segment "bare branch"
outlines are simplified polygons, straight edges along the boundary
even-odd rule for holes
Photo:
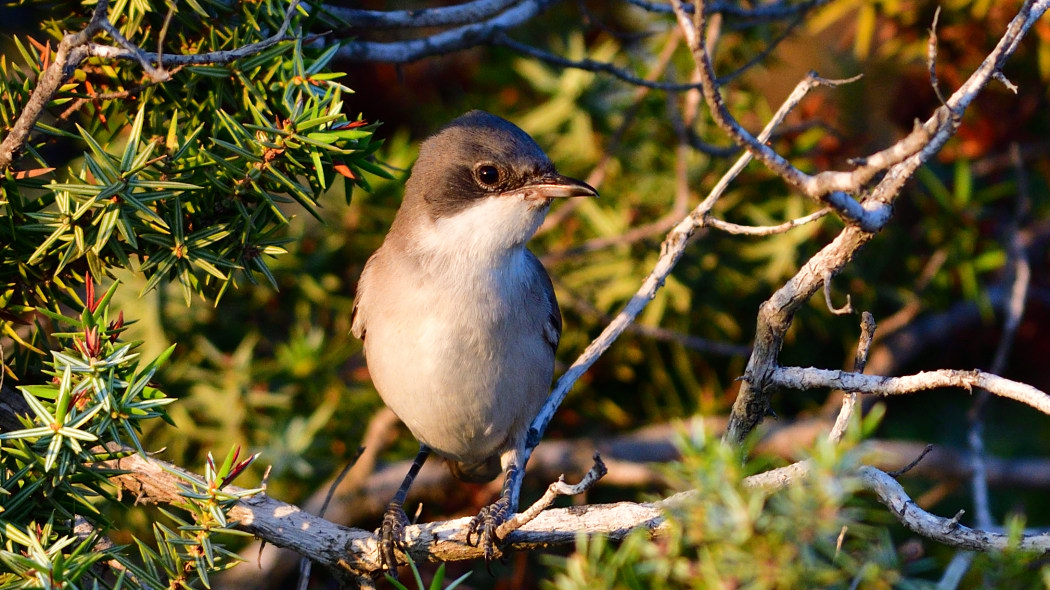
[[[870,227],[880,221],[885,222],[885,213],[864,211],[858,203],[842,192],[848,190],[857,191],[887,165],[895,163],[908,156],[927,141],[924,128],[920,128],[905,141],[899,142],[898,146],[871,156],[865,165],[850,173],[822,173],[814,177],[803,173],[759,139],[754,137],[740,126],[729,112],[721,96],[717,81],[706,45],[706,25],[702,0],[696,2],[699,7],[691,20],[681,0],[671,0],[680,26],[696,61],[704,94],[715,121],[736,143],[745,147],[769,168],[808,196],[833,207],[847,220]],[[818,78],[812,72],[809,77]]]
[[[501,31],[493,34],[491,41],[496,45],[502,45],[524,55],[535,58],[560,67],[604,73],[636,86],[667,91],[682,91],[696,89],[700,87],[699,83],[679,83],[659,82],[640,77],[625,69],[618,67],[612,63],[596,61],[588,58],[577,60],[562,57],[538,48],[522,43],[511,38]]]
[[[1026,174],[1016,144],[1012,148],[1018,180],[1018,192],[1014,215],[1007,232],[1009,259],[1014,277],[1006,310],[1001,337],[989,370],[994,373],[1001,373],[1005,368],[1026,305],[1031,273],[1030,265],[1020,235],[1020,227],[1030,207]],[[983,390],[978,392],[970,412],[967,439],[970,449],[974,456],[973,476],[971,482],[976,523],[979,527],[987,528],[993,525],[985,464],[984,429],[984,410],[990,393]]]
[[[153,67],[146,53],[140,48],[132,43],[121,34],[119,30],[108,21],[108,19],[104,19],[101,24],[103,29],[108,34],[135,57],[140,65],[147,74],[152,82],[163,82],[170,79],[170,74],[164,70],[161,57],[158,53],[158,63],[161,64],[159,69]]]
[[[618,67],[612,63],[598,61],[587,58],[577,60],[566,58],[544,50],[512,39],[505,32],[501,31],[493,35],[491,42],[496,45],[502,45],[522,54],[548,63],[560,67],[608,74],[620,80],[636,86],[673,92],[678,92],[701,89],[702,85],[698,80],[686,83],[658,82],[647,77],[643,78],[626,69]],[[800,14],[775,38],[762,50],[734,71],[717,79],[717,83],[724,84],[738,77],[767,58],[786,39],[791,35],[802,20]],[[693,134],[690,138],[694,146],[705,153],[725,157],[735,152],[737,147],[717,148],[704,144]]]
[[[936,31],[940,13],[941,7],[937,6],[929,32],[929,37],[927,45],[927,67],[929,72],[930,82],[933,89],[938,100],[942,105],[947,104],[941,92],[936,71],[937,47],[937,35]]]
[[[230,515],[240,529],[255,535],[276,546],[288,548],[334,570],[360,575],[379,571],[381,567],[376,539],[373,533],[334,524],[263,494],[240,500],[232,509]],[[619,503],[610,505],[593,505],[582,508],[545,510],[507,536],[507,549],[526,549],[549,545],[574,543],[578,534],[602,534],[618,540],[639,526],[655,530],[665,522],[658,504]],[[181,501],[176,473],[183,470],[168,463],[136,454],[99,465],[126,472],[113,477],[114,482],[149,503],[172,503]],[[408,553],[416,560],[455,561],[480,558],[484,550],[464,543],[464,534],[469,517],[451,520],[410,526],[405,530]],[[580,482],[590,484],[600,469],[596,464],[593,475]],[[578,486],[558,487],[559,491],[571,491]]]
[[[838,370],[794,367],[777,367],[769,377],[768,382],[770,386],[803,390],[826,387],[886,396],[911,394],[921,391],[940,388],[963,388],[969,392],[976,387],[983,388],[996,395],[1022,403],[1050,416],[1050,396],[1035,387],[977,370],[971,371],[946,369],[921,372],[913,375],[897,377],[887,377],[862,374]]]
[[[1009,537],[997,532],[969,528],[958,523],[961,513],[950,519],[936,516],[918,507],[894,478],[879,469],[869,466],[861,466],[857,473],[864,488],[874,493],[880,502],[889,508],[895,517],[908,529],[922,536],[953,547],[981,551],[1001,551],[1011,547]],[[745,478],[745,485],[768,490],[780,489],[807,476],[812,468],[811,462],[808,460]],[[1021,550],[1045,553],[1050,551],[1050,533],[1022,534],[1017,546]],[[672,499],[684,497],[693,492],[685,492],[662,502],[667,505]]]
[[[1009,537],[1003,534],[977,529],[972,529],[960,524],[957,518],[949,519],[933,515],[918,507],[911,499],[898,482],[886,473],[873,467],[863,465],[858,472],[865,487],[875,493],[880,502],[887,506],[893,514],[906,528],[925,537],[953,547],[982,551],[996,550],[1001,551],[1011,547]],[[1040,552],[1044,553],[1050,551],[1050,534],[1022,535],[1017,546],[1022,550]]]
[[[240,529],[265,539],[274,545],[291,548],[334,570],[359,576],[379,571],[378,550],[374,535],[370,532],[336,525],[302,512],[297,508],[261,494],[241,501],[230,512]],[[696,492],[683,492],[654,503],[622,503],[546,510],[507,537],[508,548],[529,549],[547,545],[573,543],[579,534],[601,534],[613,539],[621,539],[639,527],[657,535],[665,525],[663,510],[689,500]],[[874,492],[908,528],[924,536],[952,546],[983,550],[1006,548],[1006,537],[1001,534],[967,528],[952,520],[934,516],[916,507],[897,482],[880,470],[865,466],[858,471],[863,485]],[[464,529],[469,517],[411,526],[406,529],[406,542],[413,559],[445,561],[476,559],[483,551],[463,543]],[[124,488],[134,492],[147,502],[173,503],[180,500],[174,466],[138,454],[109,462],[107,466],[127,471],[113,479]],[[806,461],[747,478],[744,485],[771,490],[779,489],[807,475],[811,466]],[[1022,536],[1021,549],[1043,551],[1050,549],[1050,534]]]
[[[394,494],[408,466],[395,463],[397,482],[391,484],[390,489],[382,488],[383,478],[374,476],[378,457],[395,437],[399,420],[393,412],[384,406],[371,418],[361,439],[362,452],[354,462],[347,476],[341,479],[337,477],[327,482],[304,502],[300,503],[303,511],[310,514],[323,514],[327,520],[337,523],[347,523],[368,514],[379,515]],[[224,574],[223,579],[231,587],[240,588],[262,587],[267,580],[282,578],[292,571],[301,555],[291,550],[272,550],[262,553],[262,542],[257,541],[250,544],[240,552],[241,557],[250,562],[258,561],[258,567],[238,567]],[[373,496],[377,499],[373,510],[368,510],[359,499],[363,496]],[[322,511],[330,492],[335,499],[330,510]],[[447,474],[447,470],[436,464],[430,464],[434,470]],[[368,488],[379,485],[379,490]],[[424,476],[431,472],[424,470]]]
[[[240,529],[255,535],[273,545],[291,549],[343,574],[367,575],[379,570],[378,551],[374,535],[369,531],[336,525],[260,493],[240,501],[229,515]],[[633,530],[641,528],[657,535],[664,527],[663,510],[688,500],[696,492],[684,492],[653,503],[622,503],[545,510],[507,537],[508,549],[530,549],[552,544],[572,544],[579,534],[601,534],[619,540]],[[148,503],[171,503],[180,501],[178,467],[153,458],[134,454],[97,465],[122,472],[112,478],[114,483]],[[453,520],[410,526],[407,530],[408,552],[416,560],[454,561],[479,558],[482,549],[466,546],[463,536],[468,517]],[[745,485],[774,491],[805,477],[811,467],[807,460],[744,479]],[[560,492],[576,493],[593,484],[602,471],[597,464],[578,486],[554,485]],[[950,454],[933,460],[935,464],[943,463],[948,470],[965,468],[966,460]],[[904,451],[876,452],[890,462],[903,452],[915,456],[914,443],[904,443]],[[871,487],[863,475],[871,467],[862,467],[862,479],[866,487]],[[399,480],[404,468],[392,466]],[[1037,537],[1029,537],[1028,543],[1044,542]],[[918,530],[920,534],[938,538],[926,530]],[[667,438],[675,429],[667,426]],[[595,442],[582,444],[593,449]],[[879,447],[873,442],[872,446],[870,453]],[[1015,467],[1006,471],[1017,474]],[[1040,460],[1045,473],[1045,460]],[[991,545],[982,549],[997,548]]]
[[[1015,94],[1018,92],[1018,87],[1009,80],[1002,72],[997,70],[992,75],[993,79],[1000,82],[1002,84],[1009,90]]]
[[[1016,48],[1025,34],[1050,6],[1050,0],[1028,0],[1012,21],[997,46],[967,80],[922,127],[930,134],[930,140],[913,155],[890,167],[860,205],[864,211],[885,216],[880,220],[865,215],[865,220],[875,222],[871,225],[848,226],[830,243],[804,264],[797,274],[760,307],[753,353],[744,374],[744,380],[735,402],[726,433],[726,440],[741,441],[770,411],[769,398],[774,388],[769,378],[778,370],[777,360],[785,334],[792,322],[794,314],[822,287],[827,271],[835,276],[888,220],[892,203],[899,196],[902,187],[920,165],[934,155],[955,132],[958,124],[958,116],[953,113],[962,113]],[[691,46],[696,54],[703,51],[695,47],[697,34],[686,32],[687,41],[693,36]],[[709,92],[705,87],[705,97],[712,101]],[[680,22],[684,15],[679,11]]]
[[[842,398],[842,403],[834,424],[828,436],[829,440],[836,443],[841,441],[856,409],[857,403],[857,392],[844,392]]]
[[[868,356],[876,331],[876,324],[873,316],[869,311],[862,312],[861,333],[854,361],[854,372],[859,373],[863,373],[867,363]]]
[[[551,484],[541,498],[524,511],[515,515],[497,528],[497,537],[502,539],[538,517],[541,513],[549,508],[557,497],[577,495],[586,491],[592,487],[607,473],[607,469],[599,454],[595,453],[593,457],[594,464],[579,483],[572,485],[565,483],[563,475],[557,481]]]
[[[867,359],[876,329],[874,318],[870,312],[862,312],[861,332],[854,361],[854,372],[863,373],[867,363]],[[844,392],[841,408],[834,425],[829,435],[829,441],[840,442],[843,436],[856,407],[857,395],[855,391]]]
[[[627,329],[627,331],[661,342],[672,342],[695,351],[724,356],[747,356],[751,350],[749,346],[719,341],[703,338],[661,327],[632,323]],[[589,302],[569,291],[569,304],[581,314],[589,316],[602,323],[609,323],[612,318],[599,310]],[[561,291],[566,289],[556,279],[552,279]]]
[[[376,61],[394,63],[408,63],[425,57],[444,54],[491,42],[497,33],[519,26],[529,21],[556,0],[523,0],[504,12],[487,19],[451,29],[423,38],[391,42],[358,41],[344,45],[337,52],[337,57],[354,61]]]
[[[746,226],[728,222],[712,217],[707,217],[706,222],[710,227],[735,235],[767,236],[785,233],[795,228],[812,222],[822,218],[831,212],[831,208],[824,208],[813,213],[775,226]]]
[[[278,43],[293,39],[286,33],[300,0],[292,0],[281,25],[275,33],[263,40],[230,50],[217,51],[200,54],[161,54],[137,50],[133,50],[92,43],[87,45],[85,55],[81,58],[94,57],[113,60],[145,61],[163,67],[211,64],[227,64],[242,58],[254,55]]]
[[[890,147],[865,158],[856,159],[857,168],[848,172],[825,171],[811,176],[797,169],[763,142],[755,138],[740,126],[729,112],[722,99],[709,54],[705,46],[706,25],[702,1],[698,0],[699,9],[691,20],[681,0],[672,0],[672,5],[701,75],[704,94],[716,123],[737,143],[745,147],[769,168],[809,197],[835,208],[847,221],[861,225],[867,231],[876,231],[888,221],[889,211],[870,201],[871,209],[862,206],[844,193],[857,193],[879,174],[936,144],[944,144],[936,138],[950,129],[949,136],[958,125],[957,116],[969,101],[956,102],[950,109],[937,111],[932,119],[925,124],[917,125],[913,132]],[[993,72],[988,71],[981,86]]]
[[[931,444],[927,444],[916,458],[906,465],[896,470],[888,472],[888,475],[896,479],[915,468],[935,447]]]
[[[516,4],[518,0],[474,0],[461,4],[427,9],[380,11],[356,9],[341,6],[323,5],[322,10],[344,22],[353,29],[397,29],[450,26],[472,23],[495,15]]]
[[[823,280],[823,288],[826,306],[833,315],[848,315],[854,312],[851,303],[851,298],[849,294],[846,295],[846,302],[843,306],[838,308],[833,305],[831,298],[831,284],[833,276],[830,271],[826,271]]]

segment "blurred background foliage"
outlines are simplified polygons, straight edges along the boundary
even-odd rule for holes
[[[322,18],[299,17],[306,32],[337,32],[302,44],[284,43],[245,65],[187,67],[170,82],[122,95],[145,79],[138,65],[123,63],[87,67],[60,95],[19,169],[57,168],[41,177],[5,179],[0,214],[5,374],[19,385],[41,381],[49,326],[32,309],[79,310],[84,272],[120,282],[111,306],[125,313],[127,340],[142,341],[142,358],[154,358],[174,342],[176,349],[154,381],[178,402],[166,408],[176,428],[158,421],[141,425],[144,444],[180,466],[204,465],[207,452],[239,445],[261,455],[248,479],[270,466],[269,494],[292,503],[301,502],[354,457],[370,418],[380,405],[349,327],[355,280],[392,221],[420,139],[463,111],[479,107],[506,117],[533,135],[564,173],[598,185],[601,199],[560,205],[532,244],[554,278],[566,323],[557,361],[567,367],[633,293],[654,262],[669,219],[676,220],[708,192],[736,155],[693,95],[641,90],[606,75],[550,65],[500,47],[483,47],[403,65],[346,63],[331,59],[341,29]],[[1041,20],[1005,69],[1019,93],[991,84],[966,114],[960,134],[907,186],[889,227],[834,281],[832,299],[875,314],[884,348],[921,321],[973,304],[977,317],[941,334],[920,333],[918,351],[871,370],[888,373],[989,366],[998,342],[1003,292],[1011,279],[1008,242],[1021,230],[1034,268],[1029,304],[1005,375],[1048,390],[1046,249],[1050,142],[1050,23]],[[946,94],[963,81],[995,43],[1021,2],[836,0],[805,14],[798,22],[724,20],[718,42],[718,73],[733,73],[772,46],[774,50],[726,83],[729,109],[752,131],[760,128],[806,70],[832,78],[865,74],[857,83],[809,95],[772,143],[803,170],[844,169],[848,159],[883,148],[938,106],[925,65],[927,30],[940,5],[938,75]],[[702,232],[638,323],[666,333],[627,333],[577,385],[547,433],[552,438],[606,436],[692,416],[724,414],[732,402],[759,305],[843,227],[829,216],[787,233],[761,238]],[[513,36],[572,59],[587,57],[674,82],[688,82],[694,65],[668,18],[619,2],[558,3]],[[4,126],[10,125],[56,32],[81,28],[92,6],[72,2],[27,2],[4,8]],[[880,525],[864,533],[884,554],[848,550],[858,563],[817,585],[843,588],[870,563],[908,578],[936,580],[951,553],[930,543],[914,568],[901,546],[910,538],[876,506],[862,519],[847,489],[823,506],[837,517],[813,525],[814,538],[863,521]],[[203,27],[190,2],[182,5],[167,34],[168,51],[197,52],[240,45],[278,24],[285,6],[275,2],[229,4],[199,2],[223,21]],[[887,402],[886,416],[869,434],[964,447],[969,399],[954,390]],[[795,320],[781,357],[783,364],[849,368],[858,335],[858,317],[833,315],[817,297]],[[740,224],[773,225],[818,209],[753,163],[715,208],[714,215]],[[136,194],[154,190],[159,220],[132,211],[109,238],[60,238],[33,258],[43,239],[55,233],[63,200]],[[631,539],[619,549],[592,540],[559,566],[558,587],[584,587],[614,574],[597,566],[609,559],[651,559],[701,544],[687,524],[707,521],[687,510],[681,528],[657,546]],[[1050,453],[1047,418],[1010,402],[988,404],[987,446],[997,456],[1045,456]],[[111,7],[111,18],[129,38],[148,47],[155,42],[167,9],[155,3],[126,2]],[[1048,523],[1045,490],[1007,489],[993,493],[995,515],[1024,513],[1032,526]],[[676,485],[682,489],[737,466],[686,446]],[[826,414],[827,392],[784,392],[773,405],[785,420]],[[180,227],[200,241],[201,258],[161,263]],[[944,515],[970,506],[964,488],[957,485],[930,509]],[[336,133],[288,147],[290,120]],[[532,558],[511,561],[509,579],[537,584]],[[737,346],[731,354],[695,349],[684,335]],[[405,431],[384,458],[407,458],[416,444]],[[269,150],[282,150],[270,175],[251,173]],[[598,490],[599,499],[635,499],[646,490]],[[375,0],[353,5],[386,11],[401,4]],[[481,574],[467,582],[481,587],[508,584]],[[117,186],[131,171],[151,184]],[[684,563],[699,567],[698,554],[684,551]],[[678,571],[667,586],[691,585]],[[774,514],[798,518],[798,506]],[[657,57],[671,46],[666,66]]]

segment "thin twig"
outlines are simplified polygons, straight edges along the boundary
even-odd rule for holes
[[[831,297],[831,286],[833,275],[830,270],[826,270],[823,279],[823,290],[825,299],[825,303],[829,311],[834,315],[849,315],[854,313],[851,303],[851,297],[848,293],[846,296],[846,303],[841,307],[835,307],[832,302]]]
[[[811,214],[773,226],[746,226],[733,223],[709,216],[706,221],[710,227],[733,235],[767,236],[785,233],[793,229],[820,219],[824,217],[831,212],[831,208],[824,208]]]
[[[494,33],[491,40],[494,45],[501,45],[521,54],[564,68],[576,69],[593,72],[605,73],[632,85],[659,90],[675,92],[685,91],[699,88],[699,84],[689,83],[674,83],[654,81],[638,76],[632,72],[608,62],[603,62],[586,58],[577,60],[565,58],[533,46],[522,43],[511,38],[502,32]]]
[[[156,54],[158,61],[158,68],[154,68],[149,59],[145,51],[144,51],[124,37],[115,26],[106,19],[102,21],[102,28],[127,51],[132,54],[149,77],[152,82],[164,82],[170,79],[170,75],[164,70],[162,55]]]
[[[513,39],[502,30],[493,34],[491,44],[504,46],[514,51],[559,67],[607,74],[631,85],[670,92],[680,92],[700,89],[702,84],[698,81],[686,83],[660,82],[644,77],[640,77],[627,69],[619,67],[612,63],[588,59],[570,59]],[[789,37],[794,28],[800,23],[800,19],[796,19],[762,51],[736,70],[718,79],[718,83],[724,84],[740,76],[769,56],[782,41]]]
[[[957,517],[950,519],[936,516],[921,509],[908,495],[896,480],[886,473],[869,466],[863,466],[859,471],[863,485],[875,493],[877,497],[906,528],[929,539],[954,547],[983,551],[993,550],[1000,551],[1012,548],[1035,553],[1044,553],[1050,549],[1050,535],[1023,535],[1016,542],[1009,536],[1001,533],[980,529],[973,529],[959,524]]]
[[[915,459],[899,469],[887,472],[887,474],[894,478],[898,478],[914,468],[926,457],[928,453],[934,449],[934,444],[927,444],[919,455]]]
[[[593,465],[578,484],[572,485],[565,483],[564,476],[559,477],[558,481],[550,484],[543,496],[524,511],[515,515],[497,528],[497,538],[504,539],[509,535],[537,517],[542,512],[551,506],[557,497],[579,495],[592,487],[607,473],[607,469],[597,451],[593,456]]]
[[[632,322],[626,331],[660,342],[675,343],[693,351],[709,354],[724,356],[747,356],[751,350],[749,346],[729,343],[700,337],[657,326],[651,326]],[[587,316],[598,322],[606,324],[612,320],[611,316],[603,313],[587,300],[575,294],[557,279],[552,277],[560,293],[566,291],[569,295],[568,304],[581,315]]]
[[[705,41],[707,32],[702,0],[697,0],[693,18],[689,17],[681,0],[672,0],[672,5],[701,75],[704,95],[716,124],[738,144],[747,148],[766,166],[804,194],[835,209],[844,220],[870,230],[880,227],[888,219],[889,211],[878,206],[869,211],[846,193],[857,193],[881,172],[915,154],[930,142],[935,126],[918,125],[910,135],[888,148],[864,158],[856,159],[857,168],[848,172],[827,171],[811,175],[802,172],[764,143],[747,132],[733,117],[723,101]]]
[[[876,330],[876,325],[873,315],[866,311],[862,313],[861,331],[855,356],[853,371],[857,373],[863,373],[867,363],[867,359]],[[857,391],[848,391],[843,394],[842,406],[829,435],[829,440],[837,443],[842,439],[857,405]]]
[[[227,63],[254,54],[289,38],[286,33],[300,0],[292,0],[279,30],[269,38],[231,50],[212,52],[201,54],[183,54],[167,55],[145,52],[124,38],[106,18],[108,0],[99,0],[85,29],[75,34],[67,34],[60,42],[53,62],[45,69],[18,119],[0,145],[0,172],[10,166],[19,152],[23,149],[32,129],[59,88],[81,62],[90,57],[114,60],[126,59],[139,62],[155,82],[170,78],[164,68],[196,64]],[[116,47],[89,42],[93,36],[103,29],[125,47]]]
[[[1004,371],[1020,322],[1025,310],[1031,275],[1030,263],[1020,236],[1020,228],[1030,208],[1030,199],[1024,166],[1017,144],[1012,144],[1011,151],[1015,164],[1018,188],[1015,212],[1007,231],[1009,260],[1014,276],[999,342],[989,371],[998,374]],[[983,390],[978,392],[969,414],[968,443],[974,459],[971,487],[973,494],[975,521],[979,527],[988,528],[995,524],[991,514],[985,460],[984,435],[984,409],[990,396],[989,392]]]
[[[92,43],[87,45],[85,57],[94,57],[111,60],[124,60],[139,61],[143,59],[160,67],[212,64],[227,64],[242,58],[254,55],[278,43],[292,39],[287,32],[300,0],[293,0],[285,14],[283,22],[275,33],[265,39],[230,50],[214,51],[201,54],[171,54],[159,55],[153,52],[137,51]]]
[[[946,101],[940,89],[936,69],[938,37],[936,31],[941,8],[938,4],[935,12],[931,26],[929,30],[929,36],[927,46],[927,66],[931,85],[940,104],[945,105]]]

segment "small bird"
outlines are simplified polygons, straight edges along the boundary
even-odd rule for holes
[[[527,133],[503,118],[476,109],[458,117],[422,143],[400,207],[381,247],[369,258],[358,283],[351,332],[363,341],[367,366],[378,393],[421,444],[416,460],[387,510],[379,533],[383,566],[396,572],[395,545],[401,545],[408,520],[402,507],[412,481],[431,452],[445,459],[455,477],[470,482],[485,482],[506,474],[501,498],[470,521],[466,541],[476,534],[491,559],[497,527],[515,512],[528,427],[546,399],[553,376],[554,354],[561,334],[561,316],[549,275],[526,244],[541,224],[554,197],[597,197],[597,191],[586,183],[558,174],[548,156]]]

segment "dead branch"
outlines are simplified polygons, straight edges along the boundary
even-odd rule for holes
[[[238,521],[238,528],[264,539],[271,544],[292,549],[331,569],[355,575],[365,575],[379,570],[378,547],[373,533],[334,524],[262,494],[241,501],[232,509],[230,517]],[[519,529],[508,535],[506,549],[531,549],[557,544],[572,544],[579,534],[600,534],[613,539],[621,539],[634,530],[643,529],[657,535],[665,524],[664,509],[688,501],[696,492],[683,492],[654,503],[623,502],[543,511]],[[932,515],[916,507],[897,482],[880,470],[865,465],[858,472],[864,487],[875,493],[908,528],[919,534],[953,546],[979,550],[1000,550],[1006,548],[1006,537],[998,533],[967,528],[953,521]],[[408,552],[414,560],[447,561],[478,559],[483,550],[466,544],[464,534],[469,517],[409,526],[406,530]],[[126,472],[113,478],[123,489],[133,492],[144,503],[171,503],[179,501],[177,467],[152,458],[134,455],[101,465]],[[748,478],[744,484],[770,491],[789,485],[807,475],[809,467],[805,461]],[[1050,534],[1034,534],[1021,537],[1021,548],[1042,551],[1050,550]]]
[[[744,381],[734,405],[726,438],[731,441],[741,441],[770,411],[769,399],[774,389],[771,379],[778,369],[778,356],[786,333],[796,312],[822,287],[827,277],[837,275],[888,220],[892,204],[900,194],[902,187],[920,165],[934,155],[955,132],[961,115],[1013,52],[1032,25],[1050,8],[1050,0],[1027,1],[1012,21],[998,44],[981,65],[931,117],[899,145],[882,151],[877,164],[887,166],[881,180],[858,202],[847,196],[848,200],[862,209],[863,213],[859,218],[846,201],[830,205],[848,221],[857,224],[848,226],[831,242],[805,263],[798,273],[760,307],[753,353],[744,374]],[[703,27],[702,10],[697,10],[695,23],[690,20],[679,2],[675,0],[676,13],[700,69],[706,72],[705,97],[715,115],[736,140],[744,144],[776,172],[801,188],[811,181],[799,179],[788,163],[761,144],[749,139],[729,115],[714,84],[709,57],[701,42]],[[859,181],[868,173],[853,177]],[[915,139],[921,135],[927,138],[920,142]],[[869,159],[864,166],[871,166],[874,160]]]
[[[920,508],[915,504],[897,481],[886,473],[870,466],[864,466],[859,469],[858,473],[866,489],[874,493],[877,497],[906,528],[922,536],[953,547],[977,551],[1001,551],[1011,547],[1008,535],[1001,533],[967,527],[959,523],[957,518],[948,519],[934,515]],[[1022,550],[1043,553],[1050,552],[1050,534],[1027,534],[1021,536],[1016,547]]]
[[[970,371],[946,369],[922,372],[912,375],[897,377],[888,377],[825,369],[793,367],[777,367],[767,377],[767,383],[774,387],[797,389],[830,388],[884,396],[903,395],[938,388],[961,388],[971,393],[974,388],[982,388],[996,395],[1018,401],[1050,416],[1050,396],[1035,387],[977,370]]]
[[[237,527],[258,537],[275,546],[287,548],[331,569],[357,575],[373,573],[381,569],[376,538],[372,532],[336,525],[262,493],[240,501],[230,512],[230,519],[237,521]],[[617,540],[641,526],[655,531],[665,521],[657,504],[620,503],[538,511],[534,518],[507,535],[505,549],[530,549],[552,545],[574,543],[578,534],[601,534]],[[111,479],[123,489],[132,492],[141,502],[170,504],[180,501],[177,472],[186,470],[159,460],[139,455],[131,456],[103,463],[97,467],[124,471]],[[406,547],[413,560],[450,561],[477,559],[483,555],[483,549],[466,544],[464,534],[470,517],[409,526],[406,530]],[[587,486],[594,481],[593,477],[584,482]]]
[[[876,325],[873,316],[868,311],[862,313],[861,333],[854,361],[854,373],[863,373],[867,362],[867,358],[876,329]],[[848,391],[843,393],[842,405],[829,435],[829,440],[836,442],[841,441],[853,415],[857,402],[857,393],[853,391]]]
[[[341,6],[325,5],[321,7],[323,11],[346,23],[350,27],[356,29],[392,29],[452,26],[465,24],[488,18],[503,11],[514,4],[517,0],[473,0],[456,5],[418,10],[400,10],[382,11],[355,9]]]

